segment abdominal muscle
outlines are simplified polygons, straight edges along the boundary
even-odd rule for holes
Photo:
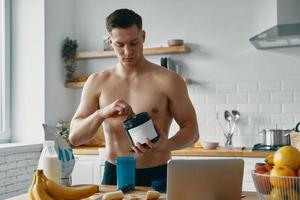
[[[132,151],[131,146],[132,146],[127,135],[124,130],[122,122],[125,120],[116,118],[114,119],[107,119],[103,124],[106,146],[106,159],[111,163],[116,164],[116,158],[120,156],[135,156],[135,152]],[[136,158],[137,159],[136,168],[146,168],[153,167],[166,164],[171,157],[171,154],[168,150],[163,152],[148,152],[143,155]],[[168,133],[169,125],[165,128],[161,127],[164,131],[164,133]]]

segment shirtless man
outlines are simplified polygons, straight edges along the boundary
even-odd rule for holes
[[[76,146],[86,143],[94,136],[98,129],[102,123],[106,144],[107,160],[105,164],[103,184],[116,184],[116,170],[115,161],[118,156],[133,156],[137,158],[136,169],[136,185],[141,185],[150,186],[153,180],[166,179],[166,174],[167,170],[166,163],[171,157],[171,151],[188,147],[198,140],[199,135],[197,121],[195,112],[188,95],[186,85],[182,78],[177,74],[147,60],[143,55],[143,45],[145,38],[145,31],[142,30],[142,18],[132,10],[124,9],[119,9],[110,14],[106,20],[106,27],[109,33],[109,40],[118,59],[118,63],[110,69],[90,75],[84,86],[80,104],[71,122],[70,133],[69,139],[72,144]],[[160,137],[158,141],[153,143],[148,139],[146,143],[148,147],[144,147],[139,143],[134,146],[132,146],[125,132],[123,125],[123,121],[129,116],[133,116],[141,112],[148,112],[153,120],[156,130]],[[174,118],[179,126],[178,132],[172,137],[168,139],[169,128]]]

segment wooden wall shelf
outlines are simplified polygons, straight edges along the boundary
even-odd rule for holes
[[[76,89],[78,89],[83,88],[83,87],[85,83],[86,82],[67,82],[69,83],[65,83],[65,88]],[[192,80],[187,78],[183,78],[186,84],[191,84],[192,82]]]
[[[145,55],[151,55],[170,54],[188,53],[190,52],[190,48],[186,46],[182,45],[184,46],[161,47],[149,48],[144,48],[143,53]],[[76,55],[76,59],[78,60],[89,59],[106,58],[115,57],[115,55],[114,51],[97,51],[93,52],[78,52]]]
[[[67,82],[69,83],[65,83],[65,88],[75,89],[82,88],[83,88],[83,87],[85,83],[86,82]]]

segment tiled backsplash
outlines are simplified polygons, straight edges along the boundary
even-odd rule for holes
[[[262,142],[262,138],[259,134],[259,131],[266,128],[273,129],[277,127],[281,129],[292,129],[300,119],[300,80],[284,80],[282,81],[253,81],[233,82],[201,83],[188,85],[189,95],[197,113],[200,135],[200,140],[211,140],[220,142],[223,145],[225,138],[221,128],[217,121],[217,112],[219,116],[219,120],[224,128],[227,129],[227,125],[224,119],[224,111],[236,109],[241,113],[241,117],[238,123],[237,128],[233,137],[233,145],[237,147],[246,146],[253,146],[254,144]],[[174,133],[175,128],[174,123],[171,128],[171,133]]]
[[[21,194],[27,192],[28,189],[32,181],[32,176],[34,171],[37,167],[38,161],[42,148],[42,144],[24,144],[12,143],[10,144],[0,144],[0,199],[4,199]]]

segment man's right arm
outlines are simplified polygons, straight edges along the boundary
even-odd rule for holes
[[[72,145],[77,146],[87,143],[91,139],[92,139],[101,125],[104,120],[108,118],[112,118],[122,116],[134,116],[135,114],[132,109],[130,105],[122,99],[117,99],[113,102],[105,107],[100,109],[99,104],[99,99],[101,94],[101,90],[98,85],[102,85],[106,78],[103,74],[96,73],[91,75],[88,79],[85,84],[82,92],[81,101],[77,110],[71,122],[70,127],[70,132],[69,139]]]
[[[101,114],[99,107],[99,101],[98,101],[100,94],[99,88],[95,88],[96,83],[99,78],[100,74],[92,74],[88,79],[85,84],[83,89],[79,106],[76,111],[76,112],[71,121],[70,128],[70,132],[69,139],[72,145],[78,146],[87,142],[93,137],[99,128],[101,124],[104,120]]]

